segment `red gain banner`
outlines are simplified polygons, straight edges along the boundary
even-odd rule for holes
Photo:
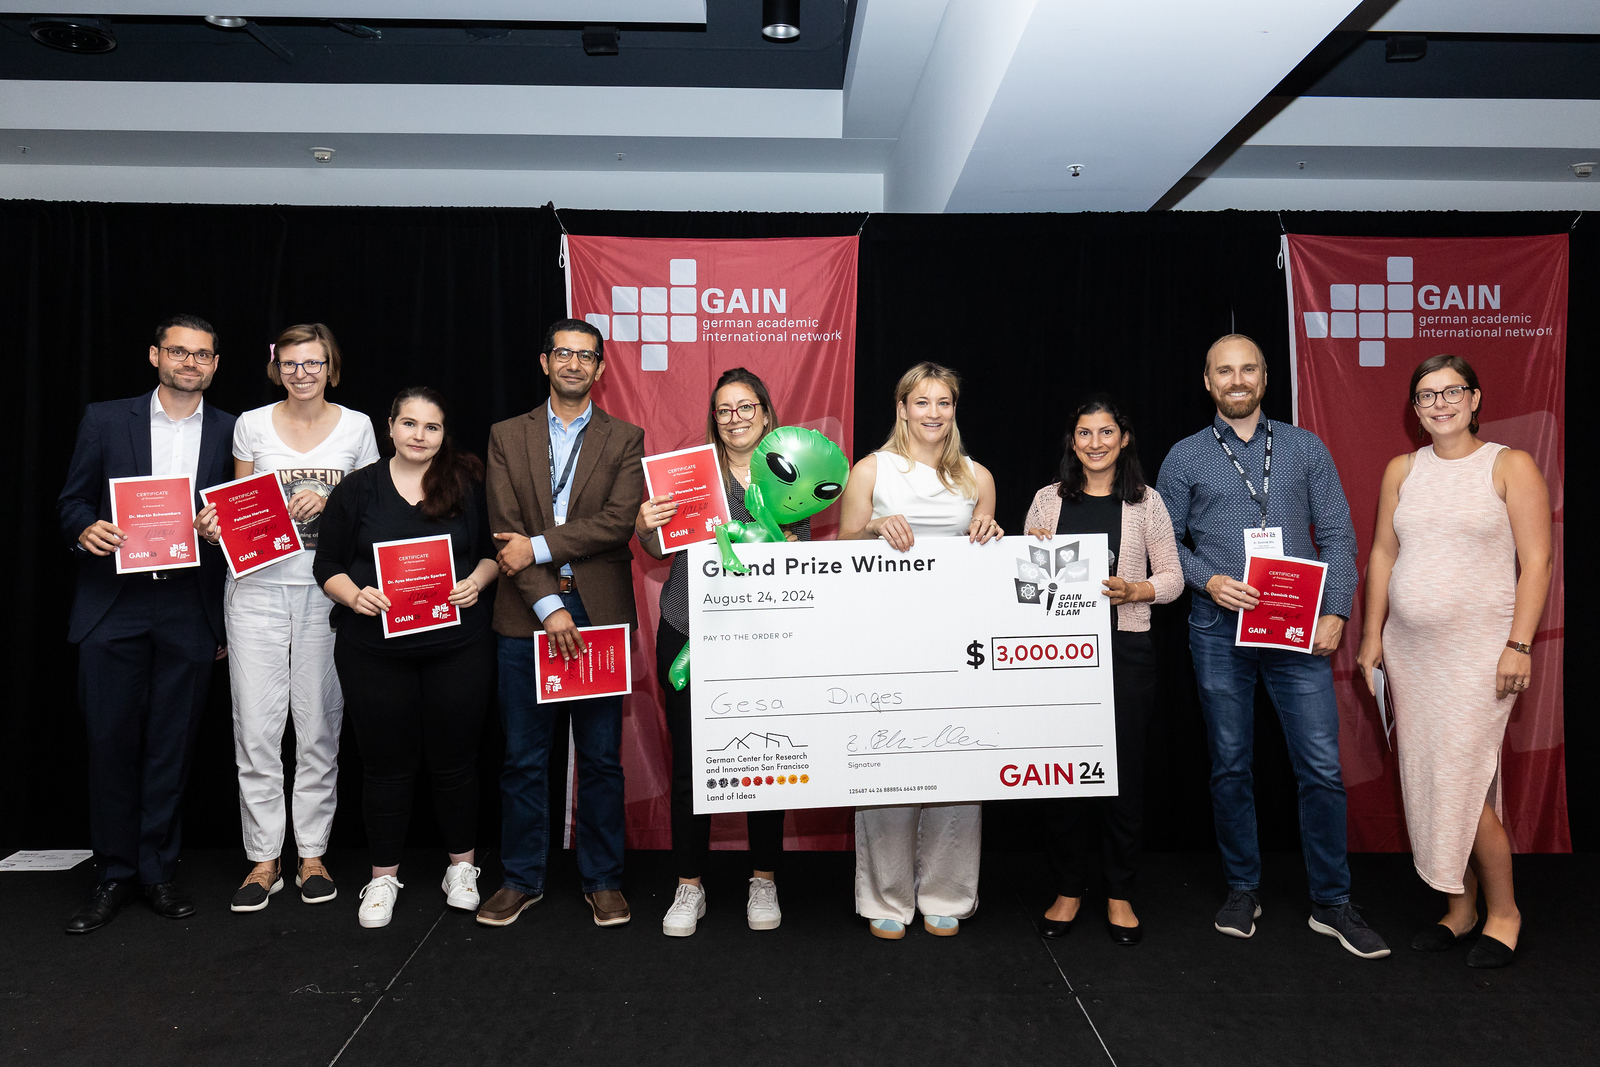
[[[593,323],[605,338],[606,370],[593,395],[603,410],[645,428],[647,456],[704,444],[711,390],[723,370],[743,366],[766,382],[776,411],[776,424],[816,428],[852,457],[852,435],[858,246],[857,237],[748,240],[694,240],[564,236],[569,315]],[[653,560],[635,545],[634,577],[640,623],[633,655],[633,693],[625,698],[622,755],[627,781],[627,842],[630,847],[670,848],[671,743],[654,669],[659,596],[671,562]],[[852,846],[853,815],[846,809],[814,809],[789,813],[786,830],[786,848],[843,849]],[[722,814],[713,821],[713,848],[745,848],[744,819]],[[832,537],[838,522],[836,506],[812,519],[813,537]]]
[[[1295,421],[1324,440],[1336,461],[1359,541],[1358,565],[1364,581],[1382,475],[1388,460],[1428,443],[1407,400],[1410,374],[1423,359],[1448,352],[1471,362],[1483,388],[1479,438],[1529,452],[1549,484],[1553,516],[1554,558],[1552,589],[1535,639],[1531,687],[1519,697],[1506,731],[1501,760],[1506,828],[1516,851],[1569,852],[1563,730],[1564,418],[1569,246],[1565,235],[1482,239],[1341,238],[1289,235],[1283,238],[1289,290]],[[1373,701],[1355,667],[1364,597],[1362,587],[1333,666],[1341,717],[1340,749],[1349,802],[1349,846],[1352,851],[1409,851],[1397,764]],[[1462,560],[1463,580],[1470,580],[1471,560]]]

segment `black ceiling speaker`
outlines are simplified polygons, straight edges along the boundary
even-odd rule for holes
[[[797,39],[800,35],[800,0],[763,0],[762,34],[765,38],[775,41],[787,41]]]
[[[42,16],[30,19],[29,28],[31,36],[42,44],[60,50],[82,54],[102,54],[116,49],[116,41],[110,23],[103,19],[81,16]]]
[[[614,56],[619,54],[620,30],[614,26],[599,26],[591,25],[585,27],[582,33],[582,42],[585,53],[590,56]]]
[[[1424,59],[1427,54],[1427,37],[1422,35],[1389,35],[1385,42],[1385,57],[1387,62],[1414,62]]]

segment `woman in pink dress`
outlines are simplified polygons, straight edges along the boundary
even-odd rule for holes
[[[1416,869],[1426,883],[1447,895],[1447,913],[1411,942],[1419,952],[1452,949],[1478,925],[1477,892],[1482,887],[1487,910],[1483,931],[1467,958],[1469,967],[1499,967],[1511,963],[1522,923],[1513,893],[1511,845],[1503,825],[1499,756],[1505,728],[1516,698],[1531,683],[1530,649],[1546,599],[1551,575],[1551,518],[1547,485],[1530,455],[1476,437],[1482,395],[1474,369],[1461,357],[1440,354],[1421,363],[1410,378],[1413,410],[1432,444],[1392,460],[1384,475],[1368,572],[1363,637],[1357,661],[1370,688],[1377,667],[1387,674],[1397,733],[1401,785]]]

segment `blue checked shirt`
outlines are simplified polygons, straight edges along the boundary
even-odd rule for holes
[[[591,402],[581,415],[568,426],[552,411],[548,411],[549,431],[554,454],[555,470],[559,472],[565,469],[579,434],[590,422],[594,409]],[[575,461],[573,475],[553,501],[553,512],[558,522],[564,522],[575,477]],[[553,611],[563,608],[564,604],[557,593],[542,598],[533,605],[533,610],[541,622]],[[553,557],[543,534],[529,539],[536,563],[542,565],[552,562]],[[563,564],[560,574],[571,577],[571,564]]]
[[[1356,542],[1349,509],[1332,457],[1317,435],[1287,423],[1273,421],[1274,447],[1266,526],[1281,526],[1286,555],[1321,560],[1328,568],[1321,613],[1349,617],[1357,579],[1355,560]],[[1173,522],[1185,583],[1202,594],[1211,577],[1221,574],[1242,580],[1246,564],[1242,530],[1260,526],[1262,513],[1209,427],[1176,443],[1163,462],[1156,484]],[[1218,414],[1212,423],[1232,448],[1259,491],[1262,483],[1267,421],[1263,415],[1248,443],[1243,441]]]

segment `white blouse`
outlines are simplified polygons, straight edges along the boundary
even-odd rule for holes
[[[934,468],[887,451],[876,452],[877,471],[873,494],[873,519],[897,514],[904,515],[916,538],[967,536],[976,500],[964,498],[943,484]],[[973,472],[972,460],[963,456],[968,471]]]

